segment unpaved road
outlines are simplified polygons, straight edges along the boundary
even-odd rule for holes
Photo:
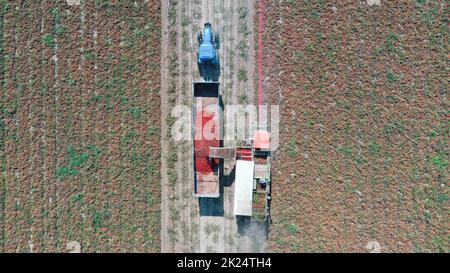
[[[196,32],[201,29],[205,22],[211,22],[214,31],[219,30],[221,43],[220,54],[221,71],[220,82],[224,104],[254,104],[254,50],[253,21],[256,9],[254,1],[228,0],[193,0],[189,1],[175,0],[162,0],[162,43],[161,70],[162,81],[161,90],[162,136],[161,140],[162,152],[162,160],[161,247],[161,252],[263,252],[266,244],[263,234],[256,234],[257,240],[251,239],[246,235],[240,235],[236,221],[232,213],[233,205],[233,181],[221,182],[221,199],[200,200],[193,197],[192,141],[175,142],[171,135],[171,111],[174,106],[183,104],[191,108],[193,80],[200,80],[196,62],[196,53],[197,47]],[[232,140],[224,145],[235,145]],[[231,172],[226,169],[225,173]]]

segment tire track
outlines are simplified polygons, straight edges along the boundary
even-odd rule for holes
[[[168,120],[172,106],[170,102],[170,83],[176,81],[175,104],[186,104],[191,109],[192,90],[191,83],[194,79],[200,79],[196,63],[196,53],[197,47],[196,32],[202,29],[205,22],[211,22],[215,31],[219,30],[221,37],[221,47],[219,51],[221,67],[221,89],[225,102],[236,104],[242,102],[239,97],[246,97],[245,104],[254,102],[254,50],[253,21],[255,5],[254,1],[245,1],[229,0],[221,1],[215,0],[179,1],[162,1],[162,44],[167,46],[162,48],[161,63],[161,112],[162,132],[161,136],[162,156],[161,172],[162,176],[161,217],[161,252],[219,252],[264,251],[253,247],[239,246],[237,242],[247,239],[239,237],[235,218],[232,213],[233,187],[224,187],[219,203],[223,202],[223,216],[199,216],[199,201],[192,196],[193,188],[192,165],[192,141],[183,141],[171,146]],[[177,179],[172,192],[170,188],[168,163],[169,149],[177,149],[176,169]],[[205,202],[206,208],[205,215],[212,215],[218,210],[217,199]],[[178,73],[174,73],[169,63],[171,57],[176,59]],[[175,26],[171,27],[173,12],[170,11],[170,4],[176,9]],[[246,49],[245,56],[236,52],[243,43]],[[238,79],[238,72],[245,69],[246,79]],[[176,35],[174,45],[170,40],[171,35]],[[227,145],[236,145],[231,140]],[[242,33],[242,29],[249,31]],[[172,229],[176,231],[171,233]]]
[[[161,105],[160,109],[161,113],[161,230],[160,234],[161,242],[161,252],[165,253],[170,251],[170,247],[168,231],[170,223],[168,217],[168,195],[169,191],[168,186],[167,163],[168,152],[167,129],[166,117],[168,116],[168,64],[168,46],[162,46],[161,51],[161,87],[160,91]],[[168,31],[167,33],[168,25],[168,1],[161,0],[161,42],[162,45],[168,45]]]

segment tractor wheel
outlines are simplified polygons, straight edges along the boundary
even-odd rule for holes
[[[215,35],[215,45],[216,49],[220,49],[220,37],[218,32],[216,32]]]
[[[198,33],[197,31],[197,39],[200,46],[202,43],[202,34],[200,30]]]

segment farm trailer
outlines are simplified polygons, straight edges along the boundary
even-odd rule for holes
[[[221,158],[210,158],[210,150],[216,148],[222,147],[223,124],[222,109],[220,102],[219,88],[220,82],[193,82],[192,127],[193,140],[194,194],[195,197],[203,197],[218,198],[220,195],[219,180],[221,175],[220,170]]]

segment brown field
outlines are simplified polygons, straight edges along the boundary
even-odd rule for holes
[[[381,6],[368,6],[365,1],[265,1],[265,84],[266,100],[281,106],[280,145],[273,168],[272,230],[268,244],[269,251],[290,252],[366,252],[369,241],[379,242],[382,252],[450,252],[449,221],[449,176],[448,169],[449,147],[448,62],[448,23],[449,7],[447,1],[381,1]]]
[[[254,104],[256,100],[255,42],[258,30],[257,0],[144,0],[140,1],[98,0],[76,2],[63,0],[0,1],[0,163],[0,252],[68,252],[79,243],[81,252],[323,252],[450,252],[449,171],[448,39],[449,3],[443,0],[381,1],[381,5],[368,6],[366,1],[264,0],[264,102],[280,105],[280,149],[274,153],[271,213],[273,222],[267,243],[262,233],[255,229],[254,234],[242,233],[232,212],[234,189],[231,166],[225,166],[225,177],[221,182],[221,198],[199,200],[193,197],[192,141],[174,141],[171,132],[175,119],[170,113],[177,104],[191,106],[191,83],[200,79],[196,63],[196,33],[207,20],[220,32],[221,91],[224,104]],[[227,141],[226,146],[237,145],[236,141]]]
[[[0,131],[1,180],[0,189],[0,252],[65,252],[68,241],[80,243],[82,252],[112,252],[121,251],[158,252],[160,248],[160,101],[159,97],[160,75],[160,1],[82,1],[81,5],[70,6],[64,1],[6,1],[0,0],[0,73],[2,117]]]

